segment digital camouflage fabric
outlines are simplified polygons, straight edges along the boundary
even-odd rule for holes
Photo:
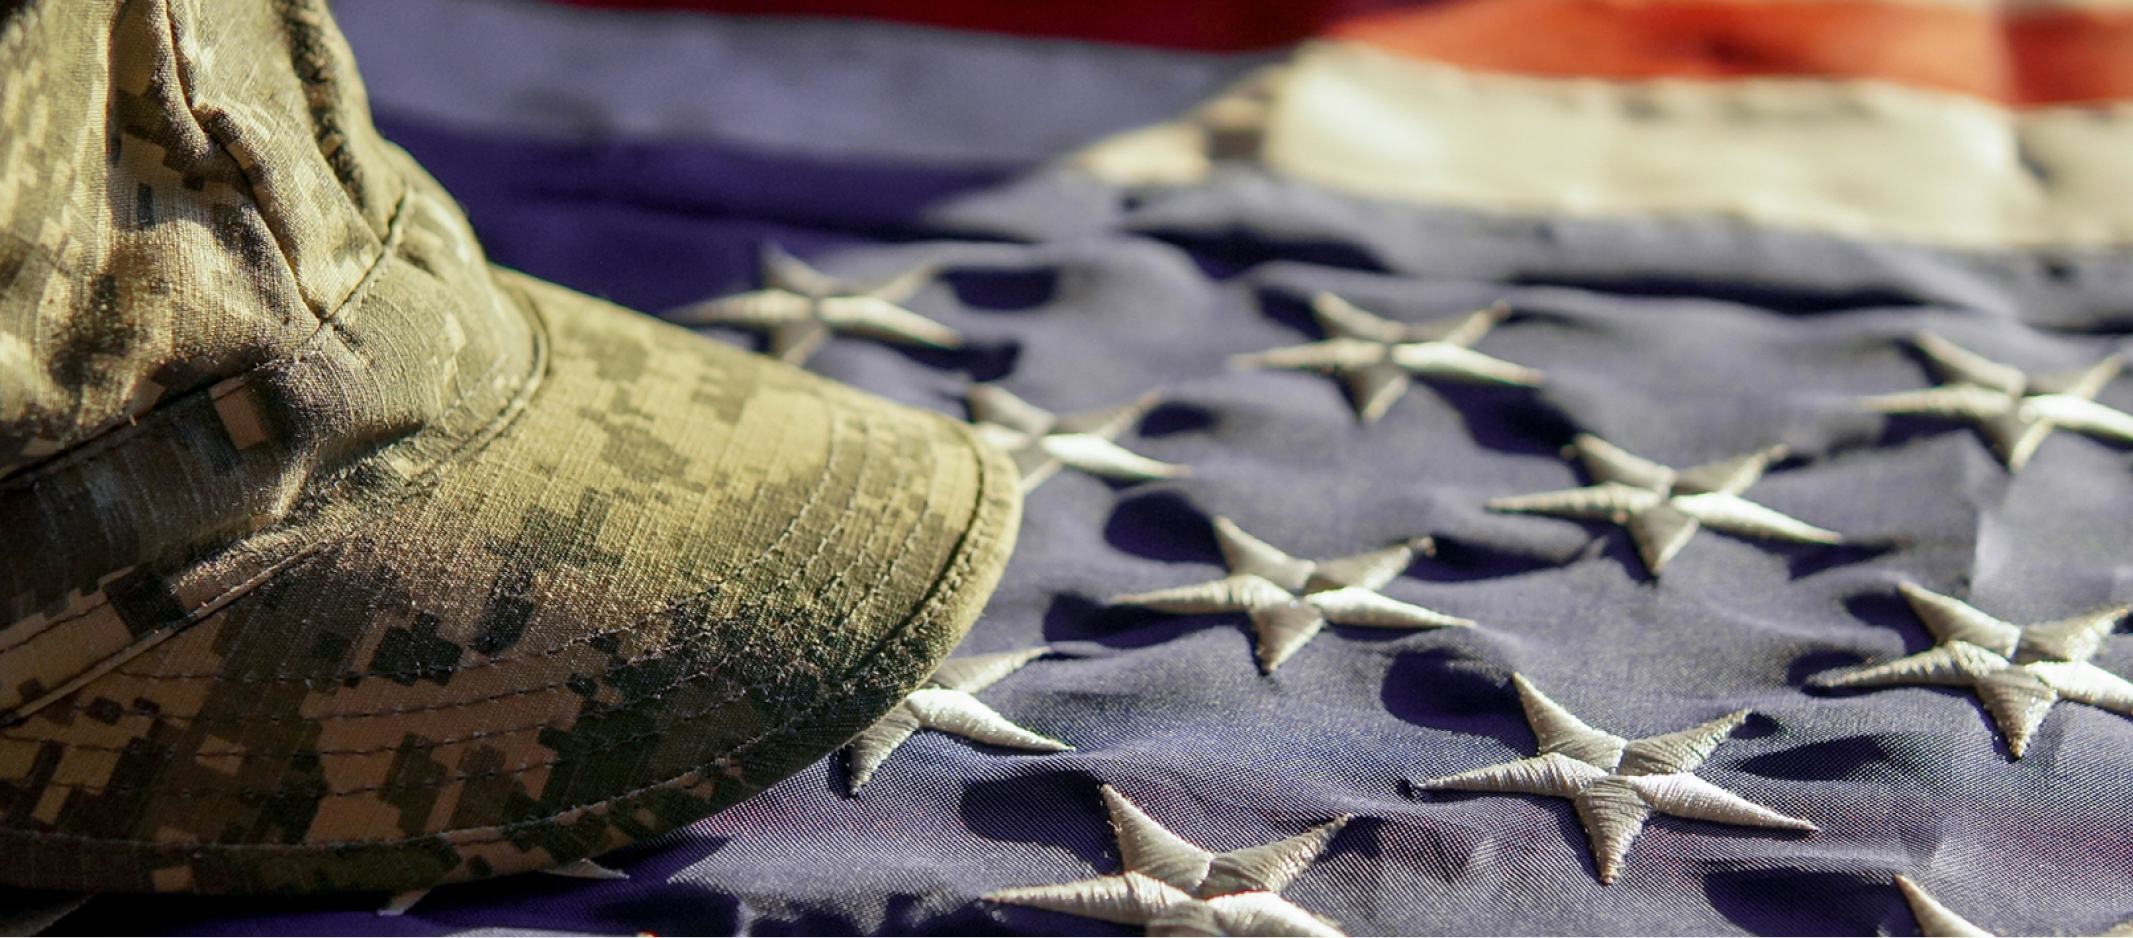
[[[1016,470],[966,428],[489,265],[455,205],[406,155],[377,137],[345,44],[318,0],[143,0],[105,5],[31,1],[0,11],[0,376],[0,884],[86,891],[402,890],[565,863],[671,829],[726,806],[823,756],[921,684],[974,618],[1004,566],[1019,514]]]

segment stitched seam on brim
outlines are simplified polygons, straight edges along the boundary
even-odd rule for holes
[[[513,663],[523,663],[559,655],[598,639],[638,630],[648,623],[754,569],[779,549],[794,531],[799,515],[794,512],[776,539],[741,566],[722,574],[717,582],[707,584],[693,592],[678,596],[627,624],[604,631],[581,635],[538,652],[493,659],[453,668],[451,674],[461,674]],[[339,681],[285,676],[233,677],[217,673],[145,674],[120,670],[120,674],[134,680],[157,681],[199,680],[256,685],[299,683],[327,686]],[[634,664],[681,648],[680,642],[672,642],[623,661],[623,665]],[[826,408],[839,406],[835,401],[822,400]],[[432,709],[451,709],[454,705],[440,705]],[[563,686],[564,682],[558,682],[543,689]],[[966,436],[965,443],[973,446],[978,445]],[[948,420],[950,427],[962,426]],[[489,699],[503,699],[511,693]],[[418,681],[427,675],[416,674]],[[419,712],[411,710],[382,712]],[[789,574],[781,584],[790,580]]]
[[[838,531],[846,527],[857,515],[847,501],[839,510],[830,531],[824,534],[810,550],[800,552],[805,557],[819,556],[826,542]],[[508,735],[546,728],[552,725],[554,718],[538,722],[475,735],[464,739],[441,741],[438,746],[480,738]],[[442,781],[453,781],[502,775],[515,775],[552,765],[559,764],[561,759],[549,763],[524,764],[508,772],[479,773],[448,776]],[[683,721],[700,718],[732,702],[747,692],[747,687],[732,690],[694,714],[680,719]],[[513,691],[491,697],[460,701],[439,709],[460,708],[485,704],[491,700],[526,695],[525,691]],[[656,735],[657,730],[609,742],[590,751],[603,751]],[[796,567],[788,569],[784,578],[777,583],[768,585],[762,590],[766,594],[775,594],[801,572]],[[64,787],[92,790],[148,790],[150,788],[110,786],[101,788],[85,784],[63,783],[50,783]],[[766,640],[765,630],[752,630],[747,634],[745,653]],[[864,475],[865,464],[873,458],[873,447],[862,444],[859,448],[861,463],[860,477]],[[389,717],[396,715],[396,711],[386,711],[381,714],[339,714],[339,719],[353,719],[382,716]],[[398,750],[396,745],[375,750],[339,753],[343,755],[359,755]],[[333,794],[354,794],[377,789],[377,788],[328,793]],[[321,717],[302,721],[307,722],[327,722],[335,717]],[[796,511],[787,527],[797,526],[799,515]],[[567,680],[540,689],[545,691],[567,684]],[[682,685],[686,680],[667,685],[667,690]],[[706,674],[690,675],[689,680],[710,676]],[[186,719],[181,717],[165,717],[175,722]],[[68,747],[104,749],[108,747]],[[29,741],[14,737],[8,737],[17,741]],[[672,647],[680,647],[682,643],[677,643]],[[854,485],[860,480],[855,476]],[[878,589],[868,595],[879,593]],[[837,446],[833,442],[832,451]]]
[[[494,827],[467,828],[393,840],[353,840],[291,845],[273,844],[248,845],[146,841],[116,838],[91,838],[47,832],[0,829],[0,842],[11,837],[92,845],[132,846],[187,853],[222,852],[306,853],[343,850],[352,847],[387,849],[442,841],[455,846],[475,846],[509,840],[513,832],[554,822],[564,817],[596,811],[656,790],[700,783],[705,770],[732,755],[741,753],[842,699],[824,700],[773,728],[720,752],[699,768],[601,801],[564,810],[548,816]],[[868,667],[886,647],[889,639],[898,638],[946,604],[945,598],[966,579],[976,555],[998,537],[980,538],[979,529],[987,519],[988,493],[997,494],[999,475],[988,468],[982,451],[973,446],[973,457],[977,462],[982,477],[971,521],[946,569],[920,608],[884,636],[884,640],[839,676],[845,678]]]
[[[122,786],[51,782],[51,786],[95,792],[160,790],[183,797],[198,795],[261,793],[265,790],[212,788],[162,790],[153,785]],[[427,751],[488,739],[547,729],[554,724],[556,717],[534,723],[475,732],[462,737],[428,741]],[[507,770],[450,774],[437,781],[448,782],[514,776],[560,764],[562,759],[533,763],[524,763]],[[464,708],[518,696],[549,691],[569,683],[568,679],[537,688],[472,699],[430,709]],[[746,693],[744,688],[729,693],[692,713],[667,719],[668,724],[702,719]],[[194,754],[194,759],[238,757],[241,763],[287,757],[286,753],[248,751]],[[303,721],[323,723],[337,720],[390,718],[418,708],[357,714],[332,714]],[[319,756],[361,756],[400,751],[400,744],[364,749],[338,750],[307,750]],[[600,752],[628,745],[664,732],[653,730],[614,740],[581,752]],[[342,797],[405,787],[382,784],[327,792],[326,797]],[[895,566],[893,562],[876,578],[875,587],[865,593],[869,597],[880,595],[882,584],[894,578]],[[66,743],[68,750],[118,752],[128,747]],[[665,686],[662,693],[700,679],[715,676],[715,672],[699,672]],[[836,527],[840,528],[859,514],[848,507],[839,515]],[[30,737],[0,736],[7,741],[38,744],[46,740]],[[920,525],[913,525],[905,534],[906,545],[915,537]],[[173,722],[200,722],[193,717],[163,716]],[[275,724],[292,721],[276,719],[248,722]],[[243,717],[218,718],[218,722],[243,721]],[[930,497],[920,515],[931,514]],[[973,462],[983,462],[973,448]],[[760,633],[754,633],[750,640],[753,645]],[[949,568],[944,566],[941,576],[949,575]],[[973,502],[975,512],[982,502]],[[909,553],[897,552],[899,559]],[[85,704],[71,708],[80,711]],[[872,453],[871,446],[861,452]]]
[[[567,678],[532,687],[522,687],[491,696],[423,707],[409,707],[359,713],[331,714],[318,718],[318,722],[388,718],[408,714],[461,709],[489,704],[501,700],[546,693],[567,685],[571,680]],[[433,742],[432,749],[539,730],[552,725],[552,719],[539,722],[476,733],[468,736]],[[468,773],[454,774],[443,781],[452,781],[520,774],[559,763],[551,762],[522,764],[509,772]],[[213,717],[162,715],[162,719],[181,724],[192,724],[207,721],[216,723],[261,722],[254,718],[237,716]],[[485,662],[481,666],[533,661],[584,643],[594,636],[586,636],[539,656],[524,656]],[[952,437],[963,443],[975,462],[983,463],[975,450],[976,442],[966,428],[952,422],[945,425],[955,428]],[[787,532],[782,532],[779,542],[774,543],[735,574],[752,568],[778,549],[799,518],[796,513],[787,523]],[[363,750],[319,750],[318,755],[359,756],[397,750],[397,746]],[[686,719],[698,718],[730,702],[740,694],[737,690]],[[701,591],[680,598],[639,621],[646,621],[700,595]],[[675,641],[657,650],[632,658],[631,662],[644,660],[662,652],[679,649],[685,642]],[[55,782],[58,786],[82,790],[107,791],[119,787]],[[82,743],[69,744],[68,748],[89,751],[116,751],[122,748]],[[373,786],[329,793],[333,795],[347,795],[379,790],[393,786]],[[848,508],[841,513],[836,526],[841,529],[853,520],[854,514]],[[612,742],[599,748],[609,749],[645,738],[650,734]],[[28,737],[4,736],[5,740],[21,743],[39,743],[47,740]],[[147,681],[166,680],[169,676],[127,675],[130,679]],[[256,761],[251,757],[270,758],[271,753],[244,753],[245,761]],[[917,534],[920,526],[914,525],[904,533],[906,543]],[[67,709],[78,712],[93,704],[72,703]],[[780,583],[789,583],[800,571],[794,567]],[[893,572],[893,565],[882,573],[877,582],[887,581]],[[873,447],[861,447],[862,454],[870,459]],[[930,503],[918,512],[921,517],[931,513]],[[268,683],[280,680],[270,678],[247,683]],[[217,675],[200,675],[200,679],[217,679]],[[204,793],[213,793],[221,789],[200,789]],[[291,721],[275,719],[263,722],[280,723]],[[709,675],[695,674],[688,679],[702,678]],[[685,680],[669,686],[680,686]],[[869,595],[880,592],[875,588]]]

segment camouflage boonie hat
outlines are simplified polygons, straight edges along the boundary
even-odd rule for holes
[[[347,48],[320,0],[34,0],[0,5],[0,807],[0,884],[91,891],[406,890],[565,863],[679,826],[742,798],[828,753],[921,683],[971,621],[1006,563],[1019,510],[1014,467],[955,421],[901,407],[486,263],[460,212],[433,180],[375,133]]]

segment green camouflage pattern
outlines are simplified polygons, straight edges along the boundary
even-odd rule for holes
[[[321,0],[137,0],[107,5],[34,0],[0,16],[0,411],[0,851],[0,884],[89,891],[292,892],[411,889],[568,863],[695,820],[818,760],[919,686],[978,613],[1010,553],[1019,507],[1014,466],[965,428],[490,265],[448,195],[370,127],[359,81]]]

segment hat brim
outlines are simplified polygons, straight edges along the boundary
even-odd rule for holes
[[[498,272],[503,292],[519,299],[549,345],[538,387],[486,442],[438,470],[431,485],[182,631],[0,733],[0,846],[8,885],[92,891],[301,892],[406,889],[554,866],[664,832],[729,805],[828,754],[919,685],[980,611],[1010,552],[1020,511],[1014,467],[956,421],[903,407],[530,278]]]

